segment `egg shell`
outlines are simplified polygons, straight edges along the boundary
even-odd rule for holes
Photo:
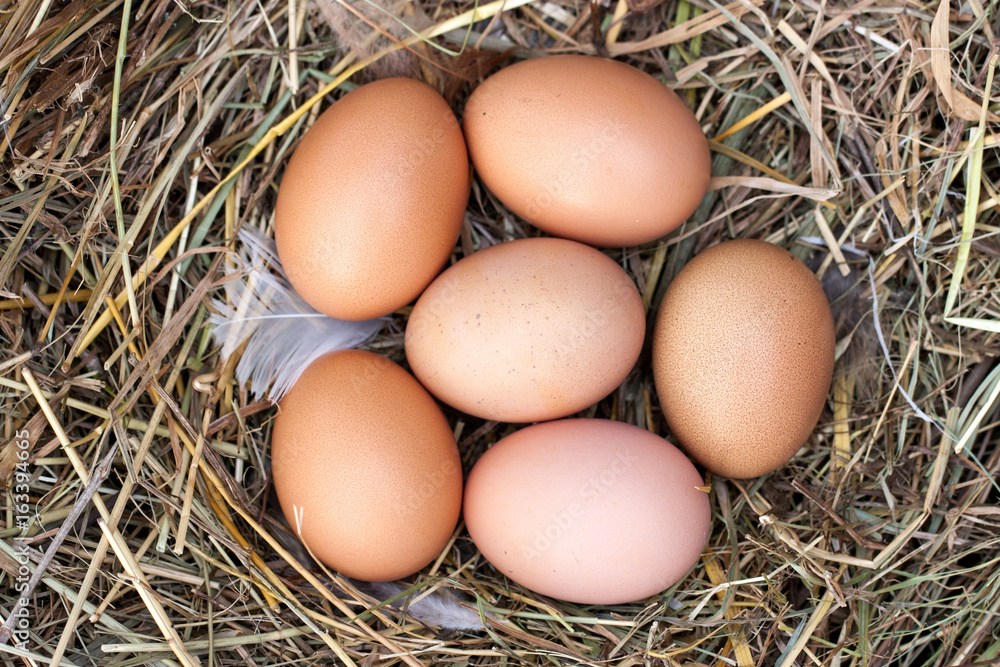
[[[633,425],[601,419],[568,419],[529,426],[502,439],[477,461],[467,481],[463,510],[468,532],[485,558],[503,574],[529,589],[548,596],[584,604],[617,604],[635,601],[659,593],[684,577],[703,552],[711,527],[709,496],[699,488],[704,482],[692,463],[676,447],[658,436]]]
[[[773,471],[790,460],[809,437],[819,420],[832,379],[835,341],[834,325],[829,303],[816,277],[800,260],[783,248],[758,240],[734,240],[717,245],[700,253],[681,270],[666,292],[655,322],[652,352],[656,389],[663,412],[676,440],[691,457],[711,471],[730,478],[750,478]]]
[[[370,352],[350,350],[327,354],[312,363],[280,403],[271,444],[273,483],[283,511],[294,532],[301,520],[301,538],[316,557],[344,575],[368,581],[386,581],[408,576],[430,563],[448,542],[457,524],[462,498],[462,470],[454,437],[438,405],[410,374],[393,362]]]
[[[463,114],[463,127],[474,168],[488,188],[513,211],[547,233],[601,247],[630,246],[657,239],[679,226],[701,203],[710,179],[710,156],[706,137],[692,112],[675,93],[647,73],[623,63],[599,57],[576,55],[556,55],[526,60],[503,69],[487,79],[472,93]]]
[[[391,78],[368,83],[343,96],[319,117],[298,145],[283,175],[275,209],[275,233],[279,257],[292,285],[312,307],[332,317],[348,320],[366,320],[386,315],[411,302],[443,268],[455,246],[464,217],[469,191],[469,166],[464,140],[456,117],[442,97],[427,84],[406,78]]]
[[[640,294],[625,271],[609,257],[589,246],[563,239],[531,238],[496,245],[467,256],[442,273],[417,301],[407,324],[405,339],[407,359],[414,374],[435,396],[452,406],[477,417],[510,422],[530,422],[564,417],[584,409],[605,397],[625,379],[639,357],[645,333],[645,314]]]

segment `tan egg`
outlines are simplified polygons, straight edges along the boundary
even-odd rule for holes
[[[618,604],[653,596],[679,581],[698,562],[711,530],[709,495],[700,488],[704,482],[692,463],[672,443],[633,425],[599,419],[569,419],[530,426],[504,438],[485,453],[475,465],[467,481],[463,510],[470,536],[487,560],[510,579],[538,593],[582,604]]]
[[[835,342],[834,325],[829,303],[817,279],[803,263],[785,249],[757,240],[735,240],[716,245],[699,254],[682,269],[668,288],[657,316],[652,352],[656,387],[663,413],[677,442],[691,457],[711,471],[732,478],[750,478],[773,471],[790,460],[810,436],[822,412],[832,378]]]
[[[609,257],[591,247],[565,239],[531,238],[496,245],[467,256],[440,275],[417,301],[408,321],[405,337],[407,359],[416,377],[439,399],[473,416],[509,422],[531,422],[565,417],[586,408],[608,395],[625,379],[639,357],[645,333],[645,317],[641,297],[628,274]]]
[[[368,352],[351,350],[329,353],[311,364],[288,394],[281,400],[272,435],[272,468],[276,493],[293,531],[301,524],[301,538],[315,556],[343,575],[369,581],[386,581],[408,576],[430,563],[448,542],[457,524],[462,498],[462,469],[452,432],[433,398],[405,370],[387,359]]]
[[[463,114],[463,127],[474,168],[488,188],[513,211],[547,233],[601,247],[631,246],[657,239],[679,226],[702,202],[710,177],[710,156],[706,137],[690,109],[674,92],[648,74],[626,64],[603,58],[579,55],[557,55],[526,60],[503,69],[484,81],[471,96]]]
[[[363,320],[384,316],[415,299],[445,265],[457,241],[468,199],[469,175],[466,147],[455,115],[437,92],[423,83],[402,77],[371,82],[345,95],[322,114],[300,142],[287,167],[280,186],[275,213],[275,235],[279,257],[292,285],[313,308],[338,319]]]

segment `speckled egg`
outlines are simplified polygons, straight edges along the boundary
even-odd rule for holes
[[[632,246],[657,239],[679,226],[702,201],[710,179],[710,158],[707,140],[695,116],[680,97],[654,77],[627,64],[608,59],[581,55],[558,55],[531,59],[506,67],[484,81],[471,95],[463,114],[463,126],[472,162],[483,183],[510,209],[544,231],[600,247]]]
[[[417,301],[408,321],[405,337],[406,357],[415,376],[439,399],[473,416],[509,422],[526,422],[555,419],[579,412],[607,396],[625,379],[638,358],[646,331],[643,302],[630,277],[614,260],[594,248],[566,239],[530,238],[499,244],[467,256],[440,275]]]
[[[711,516],[708,492],[701,488],[704,482],[692,463],[671,443],[639,427],[614,421],[594,419],[568,419],[529,426],[502,439],[481,457],[469,475],[462,509],[471,538],[488,561],[508,578],[538,593],[582,604],[616,604],[636,601],[659,593],[683,578],[698,561],[710,534]]]
[[[448,542],[457,524],[462,498],[462,469],[454,437],[438,405],[410,374],[389,360],[370,352],[352,350],[330,353],[312,363],[280,403],[271,443],[273,479],[281,507],[294,532],[301,525],[300,537],[316,557],[343,575],[369,581],[386,581],[408,576],[430,563]]]
[[[788,462],[809,438],[822,412],[833,375],[835,336],[830,305],[818,280],[800,260],[783,248],[758,240],[734,240],[711,247],[689,261],[668,288],[657,315],[652,352],[656,387],[663,413],[676,440],[691,457],[711,471],[732,478],[751,478],[772,471]]]
[[[275,211],[275,235],[279,257],[292,285],[312,307],[332,317],[348,320],[366,320],[386,315],[414,300],[443,268],[456,244],[470,191],[467,152],[457,119],[443,98],[427,84],[406,78],[391,78],[368,83],[343,96],[316,120],[296,149],[283,175]]]

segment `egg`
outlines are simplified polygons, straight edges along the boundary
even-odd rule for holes
[[[608,59],[581,55],[556,55],[523,61],[505,68],[485,80],[472,94],[463,113],[463,127],[473,166],[485,185],[511,210],[547,233],[601,247],[631,246],[654,240],[675,229],[694,211],[704,197],[710,179],[710,159],[707,140],[695,116],[678,95],[650,75],[627,64]]]
[[[679,272],[664,295],[655,324],[651,358],[656,387],[663,413],[676,440],[691,457],[711,471],[730,478],[751,478],[773,471],[788,462],[809,438],[822,412],[832,379],[835,342],[834,324],[829,303],[816,277],[800,260],[783,248],[758,240],[734,240],[717,245],[700,253]]]
[[[347,320],[366,320],[386,315],[413,301],[441,270],[454,249],[464,217],[469,191],[468,155],[457,119],[443,98],[427,84],[403,77],[376,81],[354,89],[322,113],[298,145],[286,169],[279,190],[275,212],[275,233],[278,255],[293,287],[313,308],[332,317]]]
[[[624,380],[638,359],[645,333],[645,316],[641,298],[629,275],[609,257],[589,246],[563,239],[531,237],[500,244],[475,252],[450,267],[431,284],[413,307],[405,332],[406,357],[415,376],[440,400],[473,416],[508,422],[527,422],[554,419],[576,413],[604,398]]]
[[[568,419],[529,426],[500,440],[477,461],[467,480],[463,510],[470,536],[484,557],[499,571],[521,585],[543,595],[584,604],[617,604],[635,601],[657,594],[683,578],[702,554],[711,529],[709,495],[700,488],[704,482],[692,463],[676,447],[653,433],[629,424],[600,419]]]
[[[315,557],[346,576],[368,581],[386,581],[408,576],[430,563],[442,551],[456,527],[462,500],[462,469],[454,437],[438,405],[413,377],[392,361],[370,352],[349,350],[330,353],[312,363],[281,402],[274,424],[271,449],[273,477],[276,492],[286,519]]]

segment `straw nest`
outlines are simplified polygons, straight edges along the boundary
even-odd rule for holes
[[[0,20],[3,185],[0,191],[0,389],[2,396],[0,615],[28,633],[0,644],[5,663],[86,665],[475,664],[963,666],[1000,664],[1000,449],[998,339],[1000,332],[1000,166],[997,159],[996,2],[847,2],[803,0],[675,0],[594,4],[552,1],[343,3],[264,0],[216,3],[182,0],[24,0],[4,5]],[[701,563],[674,588],[640,604],[585,608],[538,596],[506,580],[478,555],[461,526],[445,552],[388,606],[346,581],[329,580],[293,548],[269,499],[268,438],[273,409],[238,386],[204,326],[236,233],[243,225],[270,231],[276,190],[289,155],[318,112],[353,85],[390,74],[420,77],[440,89],[457,112],[480,77],[512,59],[558,51],[610,55],[659,76],[686,97],[712,141],[715,188],[683,228],[660,242],[609,253],[631,272],[653,314],[667,284],[691,256],[722,239],[754,236],[789,247],[823,277],[838,318],[839,359],[826,410],[812,439],[787,467],[747,482],[709,479],[715,527]],[[620,391],[590,412],[665,431],[646,362],[642,362]],[[445,592],[488,621],[485,630],[446,629],[413,618],[415,598]],[[498,241],[535,233],[478,188],[466,220]],[[467,466],[507,428],[450,413]],[[369,347],[401,362],[403,313]],[[480,241],[471,232],[456,250],[456,259]]]

